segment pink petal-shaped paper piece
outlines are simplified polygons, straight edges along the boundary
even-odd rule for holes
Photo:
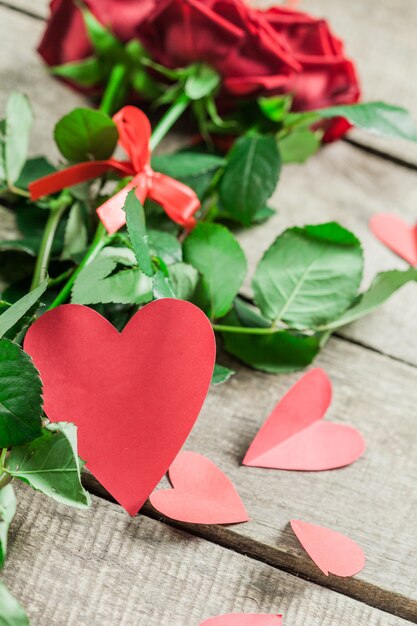
[[[377,214],[372,217],[369,224],[372,232],[378,239],[395,253],[413,266],[417,266],[417,226],[411,227],[398,216],[390,214]]]
[[[282,615],[260,614],[248,614],[236,613],[234,614],[225,614],[210,618],[201,623],[200,626],[282,626]]]
[[[188,451],[181,451],[169,468],[169,477],[174,489],[158,490],[151,494],[150,499],[152,505],[165,516],[179,521],[204,524],[230,524],[248,521],[248,514],[235,488],[231,482],[215,464],[202,455]]]
[[[307,373],[293,386],[276,406],[264,425],[260,429],[245,456],[243,465],[288,470],[319,471],[338,468],[348,465],[361,456],[365,449],[365,443],[361,434],[352,427],[321,420],[330,404],[332,392],[330,380],[322,369],[316,368]]]
[[[363,550],[355,541],[336,531],[316,525],[298,520],[290,520],[291,527],[303,547],[310,557],[325,575],[334,574],[343,577],[353,576],[362,570],[365,564],[365,556]]]
[[[43,381],[45,413],[52,422],[67,421],[77,424],[80,457],[87,461],[87,467],[101,483],[130,514],[136,514],[165,473],[185,441],[203,405],[211,380],[215,356],[215,341],[210,323],[200,309],[187,302],[174,299],[160,299],[146,305],[135,314],[120,333],[104,318],[91,308],[75,304],[63,305],[42,315],[30,328],[25,338],[24,349],[31,355]]]

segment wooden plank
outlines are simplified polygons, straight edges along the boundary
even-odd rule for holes
[[[365,3],[361,2],[342,3],[331,0],[303,0],[299,5],[299,9],[329,20],[335,33],[345,41],[347,52],[355,61],[361,81],[364,101],[382,100],[408,108],[417,121],[417,105],[416,92],[412,78],[417,72],[417,41],[414,28],[417,18],[417,8],[414,0],[398,0],[394,3],[390,0],[369,0]],[[350,132],[350,137],[362,145],[372,147],[384,153],[417,165],[417,145],[401,140],[382,139],[358,130]],[[48,0],[39,0],[35,3],[31,0],[3,0],[8,4],[44,18],[48,16]],[[266,7],[277,3],[277,0],[251,0],[254,6]]]
[[[18,512],[12,525],[10,551],[4,571],[4,580],[29,613],[32,626],[83,626],[116,624],[120,626],[198,626],[203,619],[226,612],[252,612],[283,613],[288,626],[310,626],[366,624],[370,626],[406,626],[406,621],[279,571],[274,568],[141,516],[132,519],[117,506],[94,498],[92,509],[82,512],[59,505],[21,486],[18,490]]]
[[[210,457],[231,478],[247,507],[251,522],[227,528],[195,527],[195,532],[313,580],[337,590],[405,617],[417,620],[417,541],[413,513],[417,506],[415,479],[417,468],[417,441],[415,437],[415,407],[417,403],[417,371],[412,367],[333,338],[317,362],[331,377],[334,391],[332,405],[326,418],[357,427],[364,435],[367,445],[366,455],[350,467],[326,472],[290,472],[242,467],[241,461],[251,441],[279,398],[299,376],[294,375],[273,377],[238,367],[238,373],[225,385],[211,389],[203,411],[185,447]],[[357,541],[364,549],[367,559],[366,568],[354,578],[324,577],[300,548],[288,525],[290,519],[301,519],[339,530]]]

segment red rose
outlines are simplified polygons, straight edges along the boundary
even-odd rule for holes
[[[173,68],[186,66],[196,62],[204,62],[218,71],[221,76],[224,91],[235,96],[260,95],[269,95],[283,93],[291,89],[300,66],[293,58],[281,36],[274,31],[262,14],[248,7],[240,0],[159,0],[158,4],[138,26],[137,34],[152,58],[166,66]]]
[[[87,36],[82,14],[73,0],[52,0],[50,6],[51,14],[47,28],[39,45],[38,50],[45,61],[51,66],[63,64],[68,62],[80,60],[92,54],[92,48]],[[83,3],[103,25],[107,26],[118,39],[125,42],[135,37],[135,31],[138,25],[153,7],[157,0],[83,0]]]

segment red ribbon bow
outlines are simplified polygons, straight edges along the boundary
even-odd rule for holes
[[[153,170],[150,164],[151,152],[149,146],[151,128],[149,120],[142,111],[132,106],[125,106],[113,118],[119,133],[119,143],[129,157],[129,161],[121,161],[114,159],[91,161],[77,164],[39,179],[29,185],[31,199],[35,200],[63,189],[100,176],[112,169],[124,175],[133,175],[133,179],[120,191],[106,201],[97,210],[100,219],[109,233],[114,233],[126,223],[126,216],[123,208],[127,194],[133,189],[142,204],[147,197],[158,203],[172,220],[188,229],[194,228],[196,222],[193,214],[200,208],[200,203],[194,191],[182,183],[168,176]]]

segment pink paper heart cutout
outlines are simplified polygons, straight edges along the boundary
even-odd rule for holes
[[[166,471],[186,439],[200,411],[210,384],[215,358],[215,343],[211,325],[201,310],[188,302],[172,299],[162,299],[148,304],[136,313],[120,334],[105,318],[92,309],[79,305],[64,305],[46,313],[33,324],[26,335],[24,349],[32,357],[44,384],[44,411],[52,422],[69,421],[78,425],[79,455],[87,461],[87,467],[116,500],[132,515],[136,514]]]
[[[212,462],[202,455],[188,451],[181,451],[169,468],[169,476],[173,489],[158,490],[151,494],[150,501],[154,508],[167,517],[180,521],[199,524],[230,524],[248,521],[247,512],[234,486],[227,476]]]
[[[417,226],[411,227],[399,217],[391,214],[377,214],[372,217],[370,221],[370,228],[373,233],[378,239],[395,253],[406,261],[412,266],[417,266]]]
[[[290,523],[293,531],[303,547],[310,557],[325,575],[334,574],[343,577],[353,576],[363,569],[365,562],[365,556],[363,551],[357,543],[339,532],[316,525],[298,520],[292,520]]]
[[[245,614],[227,614],[209,618],[200,624],[200,626],[282,626],[282,615],[258,614]]]
[[[331,382],[325,372],[318,367],[306,373],[284,396],[278,403],[253,440],[243,460],[242,465],[286,470],[319,471],[338,468],[351,464],[361,456],[366,448],[362,435],[355,429],[345,425],[321,421],[330,405],[332,394]]]

